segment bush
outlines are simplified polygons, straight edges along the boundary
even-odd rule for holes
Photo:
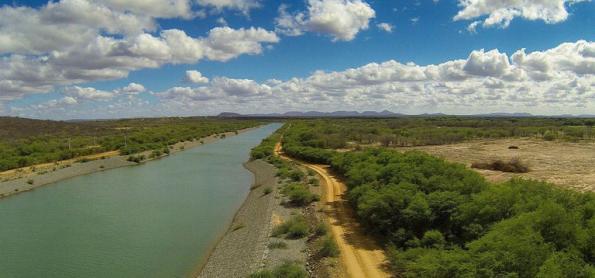
[[[279,241],[275,241],[268,244],[268,248],[271,249],[287,249],[287,244],[284,242]]]
[[[290,171],[288,175],[288,176],[291,180],[296,182],[301,181],[304,177],[305,176],[304,173],[299,170],[295,169],[291,171]]]
[[[269,186],[268,185],[265,189],[264,187],[263,194],[263,195],[267,195],[271,193],[272,193],[273,189]]]
[[[335,241],[331,236],[326,236],[322,242],[322,244],[321,248],[319,252],[322,257],[337,257],[340,253],[339,249]]]
[[[286,195],[289,199],[290,203],[296,206],[304,206],[309,204],[315,201],[319,200],[318,195],[311,193],[307,187],[301,184],[289,184],[282,189],[282,193]]]
[[[139,156],[129,156],[127,159],[127,161],[133,162],[138,163],[136,164],[143,162],[141,161],[145,159],[146,158],[143,155]]]
[[[28,181],[27,179],[27,184],[32,185],[34,184],[34,180],[33,179],[29,179]]]
[[[157,158],[161,156],[162,154],[163,153],[159,150],[153,150],[150,156],[152,158]]]
[[[308,233],[308,225],[305,218],[302,216],[294,216],[287,221],[273,228],[272,236],[278,237],[285,234],[286,238],[295,239],[305,237]]]
[[[318,236],[322,236],[327,234],[329,229],[327,224],[325,222],[321,221],[316,226],[314,230],[315,235]]]
[[[527,166],[518,159],[513,157],[509,162],[505,162],[501,160],[497,160],[493,162],[489,163],[480,163],[478,162],[472,163],[471,167],[473,168],[489,170],[517,173],[525,173],[529,172],[529,167]]]
[[[446,242],[444,237],[440,231],[435,230],[431,230],[426,232],[421,240],[421,244],[425,247],[430,248],[442,248],[444,247]]]
[[[554,132],[547,130],[549,131],[546,131],[543,135],[543,139],[547,141],[552,141],[556,139],[556,134],[555,136]]]
[[[304,268],[300,265],[294,262],[286,262],[281,265],[274,268],[273,271],[267,270],[262,270],[252,274],[248,277],[253,278],[304,278],[308,277],[308,275]]]

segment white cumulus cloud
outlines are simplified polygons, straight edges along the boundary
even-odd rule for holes
[[[541,20],[549,24],[559,23],[566,20],[568,16],[567,6],[577,3],[591,0],[507,0],[503,1],[485,0],[459,0],[460,11],[455,15],[454,20],[469,20],[484,17],[483,22],[484,27],[498,26],[504,28],[508,27],[510,23],[514,18],[519,17],[528,20]],[[478,23],[475,22],[467,28],[473,30],[477,27]]]
[[[185,79],[186,81],[198,84],[202,84],[210,82],[209,81],[209,79],[201,74],[201,72],[194,70],[188,70],[190,71],[186,71],[186,75]]]
[[[197,3],[203,6],[212,7],[219,11],[226,9],[238,10],[247,15],[251,9],[262,7],[259,0],[197,0]]]
[[[334,40],[349,41],[353,40],[360,31],[368,29],[370,19],[375,18],[375,11],[371,8],[369,4],[361,0],[307,0],[307,6],[308,10],[291,14],[287,11],[288,7],[284,5],[280,6],[279,11],[279,15],[276,19],[276,30],[286,35],[295,36],[303,34],[305,32],[312,32],[330,35]]]
[[[378,26],[377,27],[382,30],[389,33],[393,33],[392,32],[394,28],[394,25],[393,25],[389,23],[380,23],[376,25]]]

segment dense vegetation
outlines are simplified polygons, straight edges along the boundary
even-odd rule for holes
[[[595,277],[595,194],[566,191],[542,182],[516,179],[500,184],[489,184],[483,177],[462,165],[450,163],[420,152],[401,153],[393,150],[373,148],[348,152],[335,152],[334,148],[343,148],[348,142],[374,134],[369,130],[380,129],[374,136],[382,137],[392,120],[311,120],[293,122],[283,135],[283,146],[285,153],[303,160],[330,164],[335,171],[344,178],[348,186],[348,197],[363,225],[387,246],[393,269],[399,276],[408,277]],[[460,140],[482,137],[517,136],[508,132],[522,130],[524,135],[542,137],[555,131],[559,139],[566,138],[565,128],[578,129],[579,125],[563,125],[565,120],[543,119],[518,119],[516,123],[505,119],[489,120],[446,118],[442,123],[443,127],[451,121],[478,121],[479,126],[470,128]],[[468,130],[459,126],[451,128],[426,127],[422,128],[434,135],[433,142],[449,142],[454,131]],[[428,142],[421,132],[409,137],[410,142]],[[579,128],[583,130],[591,128],[585,125]],[[417,130],[415,126],[404,130]],[[501,128],[491,129],[490,124]],[[375,140],[364,140],[367,144]],[[403,130],[402,126],[393,130]]]
[[[511,277],[551,277],[552,272],[561,274],[554,277],[592,277],[595,273],[595,196],[562,190],[545,183],[523,180],[514,180],[498,185],[488,185],[482,177],[460,165],[449,163],[422,153],[412,152],[403,154],[398,152],[385,150],[370,150],[336,155],[332,161],[333,169],[345,176],[349,187],[349,198],[363,224],[391,247],[391,256],[395,271],[407,277]]]
[[[42,163],[67,159],[109,151],[118,150],[122,154],[132,154],[148,150],[164,150],[169,146],[178,142],[196,140],[209,135],[233,131],[258,125],[259,121],[204,118],[165,118],[135,119],[71,122],[45,121],[15,118],[0,118],[0,171]]]
[[[331,149],[350,148],[375,144],[389,147],[450,144],[480,138],[534,137],[546,140],[558,140],[575,141],[588,140],[592,141],[595,137],[593,130],[594,119],[564,119],[542,118],[493,118],[459,117],[446,116],[444,117],[410,117],[386,119],[321,119],[294,121],[291,124],[291,135],[298,136],[302,147],[327,148]],[[298,153],[302,153],[309,150],[305,149]]]

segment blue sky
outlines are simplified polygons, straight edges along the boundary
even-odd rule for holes
[[[246,113],[279,112],[286,110],[398,110],[410,113],[442,112],[447,113],[477,113],[485,110],[510,112],[523,111],[546,114],[566,113],[595,114],[593,92],[594,57],[585,54],[592,49],[595,36],[595,4],[590,1],[575,2],[562,0],[551,0],[551,7],[501,6],[456,20],[455,15],[472,9],[455,0],[384,1],[338,0],[276,1],[240,0],[224,1],[210,0],[184,1],[192,16],[183,14],[165,15],[153,10],[141,9],[134,1],[89,1],[112,13],[125,12],[143,20],[153,20],[156,26],[150,30],[143,27],[141,32],[162,40],[161,31],[174,29],[183,31],[189,38],[207,38],[212,29],[226,26],[232,30],[261,29],[269,38],[253,38],[260,49],[234,50],[229,59],[220,57],[161,59],[152,66],[122,66],[122,74],[93,72],[93,77],[73,78],[68,74],[52,77],[60,82],[39,82],[46,72],[33,79],[41,85],[23,90],[31,77],[16,77],[14,72],[0,73],[0,77],[11,86],[0,87],[0,114],[41,118],[106,117],[215,114],[224,111],[234,111]],[[85,22],[80,21],[70,7],[80,7],[70,3],[84,0],[62,0],[55,3],[54,11],[62,9],[60,19],[43,14],[48,10],[47,1],[15,1],[0,8],[0,13],[15,15],[24,7],[30,7],[30,13],[39,15],[41,19],[52,17],[51,24],[65,24],[77,31],[95,33],[72,44],[27,47],[27,36],[36,36],[40,28],[33,22],[0,21],[0,31],[5,31],[19,24],[32,27],[21,30],[20,35],[9,33],[0,39],[0,51],[7,65],[14,65],[18,55],[42,59],[60,53],[62,57],[74,56],[75,48],[89,49],[92,40],[102,37],[129,42],[140,32],[107,31],[111,26],[94,30]],[[548,62],[548,72],[533,73],[531,66],[513,62],[512,55],[521,49],[527,54],[552,50],[548,57],[533,55],[535,59]],[[429,77],[428,68],[459,60],[460,68],[468,76],[454,79]],[[482,49],[481,61],[497,63],[499,57],[505,57],[510,68],[500,70],[497,64],[482,65],[483,69],[497,69],[499,72],[471,72],[470,55]],[[393,73],[387,80],[365,80],[344,76],[351,69],[356,73],[371,62],[380,65],[373,74]],[[284,33],[278,22],[281,5],[286,5],[286,14],[293,19],[302,13],[306,21],[290,27],[300,35]],[[352,4],[354,13],[365,10],[374,14],[361,16],[349,26],[333,26],[334,22],[358,17],[339,9]],[[459,92],[479,87],[487,82],[506,83],[473,95]],[[199,71],[209,82],[191,83],[187,77],[187,71]],[[87,64],[97,58],[89,57],[83,69],[107,70],[115,67],[106,62],[91,66]],[[509,12],[513,20],[498,19],[496,23],[487,23],[491,16],[498,16],[498,11]],[[81,68],[79,60],[71,65],[59,64],[59,71],[71,72]],[[123,89],[132,83],[143,85],[143,90],[125,94]],[[572,47],[579,55],[559,54],[570,50],[557,48],[565,43],[577,44]],[[573,60],[579,69],[567,69],[568,61],[562,61],[556,54]],[[417,69],[425,73],[425,77],[403,78],[411,70],[413,75]],[[337,38],[349,31],[340,29],[351,29],[356,34],[351,38]],[[328,85],[313,84],[312,78],[322,77]],[[394,27],[391,32],[378,28],[380,22]],[[539,92],[529,90],[533,83],[543,85]],[[316,23],[317,16],[331,18],[330,22]],[[283,88],[290,85],[300,87],[290,94]],[[58,31],[54,39],[48,30],[50,40],[64,40]],[[562,11],[554,9],[559,2],[565,3]],[[560,83],[569,84],[569,88],[553,88]],[[510,77],[514,71],[517,76],[527,75],[527,79]],[[323,10],[313,11],[314,5],[319,5]],[[343,80],[343,84],[334,84],[334,80]],[[475,32],[468,27],[475,22]],[[377,86],[374,92],[364,89]],[[118,106],[106,112],[109,105]],[[473,0],[479,5],[486,0]],[[271,78],[283,83],[270,83]],[[288,84],[295,77],[299,82]],[[535,12],[546,15],[534,17]],[[332,71],[340,75],[333,78]],[[495,49],[497,53],[485,54]],[[168,45],[171,51],[176,45]]]

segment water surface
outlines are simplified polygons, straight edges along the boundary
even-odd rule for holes
[[[205,259],[208,251],[225,230],[247,194],[253,177],[242,165],[249,158],[249,150],[281,125],[272,124],[210,144],[184,151],[163,159],[132,167],[126,167],[74,178],[0,200],[0,277],[185,277],[195,270],[198,262]]]

